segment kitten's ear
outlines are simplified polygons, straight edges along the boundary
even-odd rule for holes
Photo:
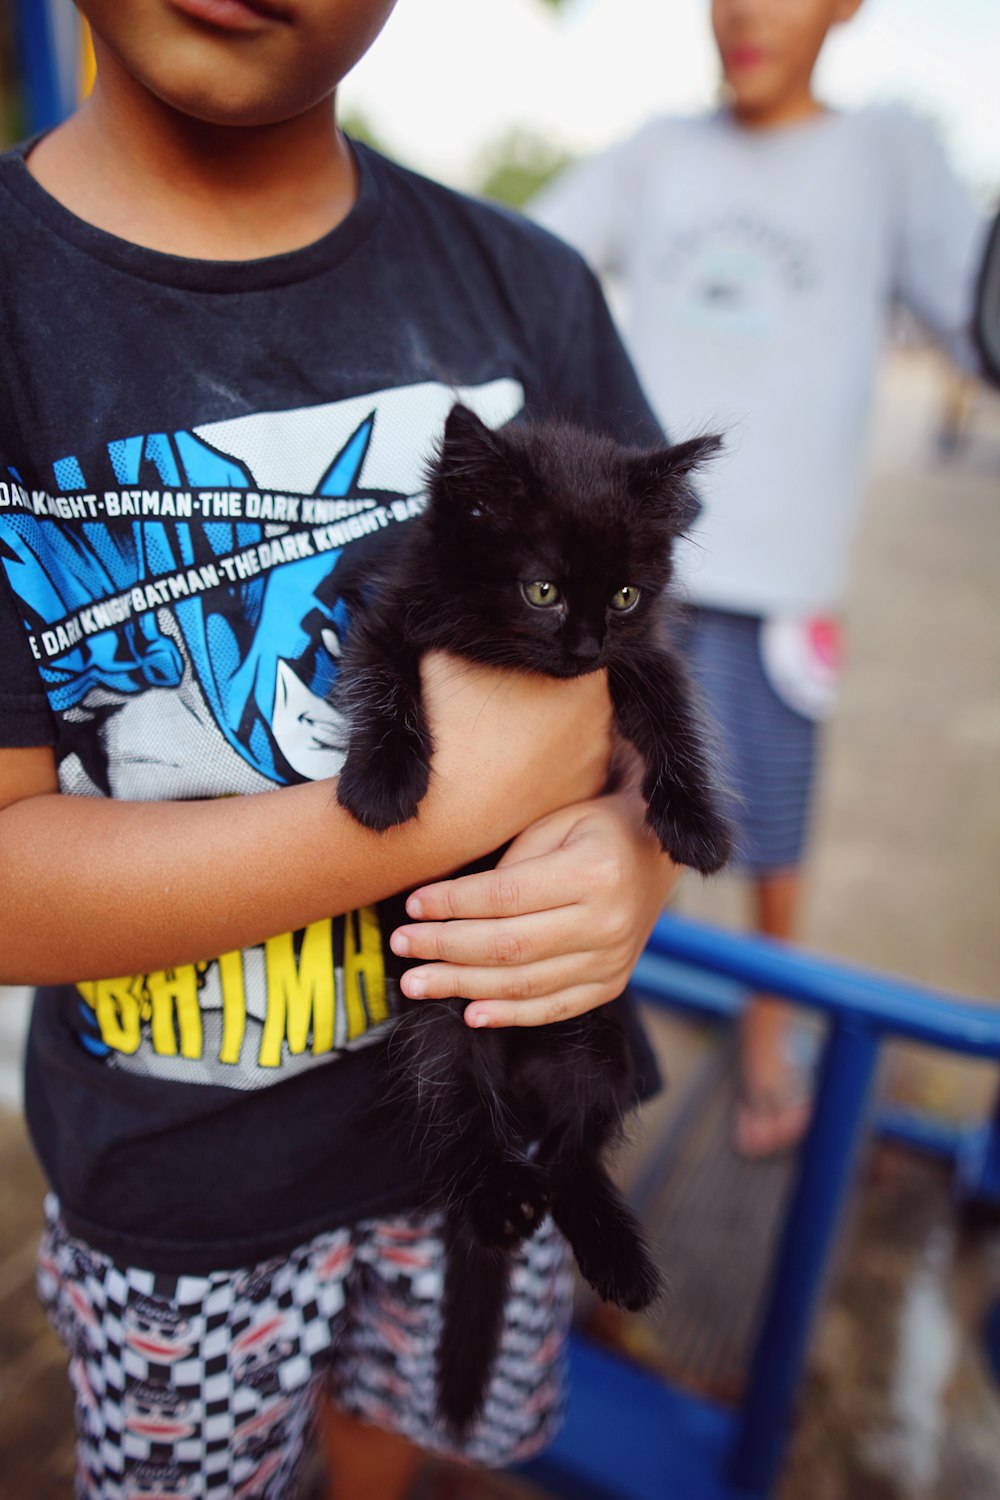
[[[429,491],[432,507],[440,512],[473,517],[482,512],[499,511],[506,514],[518,488],[511,455],[501,437],[467,407],[457,403],[449,412],[437,452],[429,467]]]
[[[629,489],[634,497],[660,510],[668,516],[678,529],[683,529],[698,516],[701,506],[687,481],[692,471],[716,454],[723,444],[720,435],[704,435],[673,445],[636,455],[629,462]]]
[[[451,409],[446,419],[441,447],[441,458],[446,462],[449,458],[457,460],[471,452],[494,451],[497,445],[493,431],[469,408],[457,402]]]

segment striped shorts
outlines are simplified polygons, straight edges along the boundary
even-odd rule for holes
[[[792,708],[776,692],[764,669],[760,648],[761,618],[706,608],[690,608],[673,634],[693,678],[715,737],[721,774],[730,798],[727,811],[737,829],[736,862],[745,872],[760,875],[793,869],[802,863],[806,845],[819,735],[817,722]]]
[[[321,1401],[327,1394],[346,1412],[450,1457],[496,1467],[522,1459],[546,1445],[559,1421],[563,1403],[563,1349],[571,1311],[572,1279],[568,1248],[548,1219],[516,1256],[499,1356],[481,1417],[459,1454],[440,1432],[435,1420],[435,1357],[440,1324],[443,1254],[438,1220],[400,1217],[368,1222],[317,1236],[289,1255],[239,1271],[175,1276],[121,1267],[68,1234],[50,1197],[36,1276],[42,1303],[69,1352],[77,1422],[77,1500],[163,1500],[294,1500],[309,1465]]]

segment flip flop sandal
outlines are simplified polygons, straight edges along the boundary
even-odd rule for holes
[[[811,1119],[813,1097],[809,1079],[794,1071],[785,1086],[750,1090],[744,1085],[741,1089],[736,1106],[732,1137],[733,1150],[747,1161],[762,1161],[795,1154],[808,1130]],[[741,1138],[741,1124],[755,1117],[766,1133],[777,1134],[775,1145],[757,1148]],[[787,1114],[795,1119],[794,1125],[777,1130],[778,1121]]]

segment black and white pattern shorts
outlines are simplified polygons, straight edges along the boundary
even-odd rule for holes
[[[321,1399],[327,1394],[345,1411],[445,1455],[495,1467],[518,1461],[546,1445],[559,1421],[563,1400],[563,1348],[571,1310],[572,1280],[568,1247],[548,1220],[515,1258],[499,1358],[481,1418],[458,1454],[434,1421],[435,1359],[441,1313],[443,1251],[438,1218],[388,1218],[321,1234],[289,1255],[241,1271],[175,1276],[119,1266],[69,1235],[51,1198],[38,1263],[38,1291],[70,1355],[69,1371],[75,1393],[78,1442],[77,1500],[290,1500],[309,1461]]]

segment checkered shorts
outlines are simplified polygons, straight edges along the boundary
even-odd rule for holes
[[[515,1260],[500,1352],[481,1418],[458,1455],[435,1423],[435,1354],[440,1326],[443,1251],[437,1218],[370,1221],[317,1236],[292,1254],[239,1271],[179,1277],[119,1266],[68,1235],[51,1198],[38,1263],[38,1289],[50,1318],[69,1351],[78,1433],[77,1500],[224,1500],[291,1500],[310,1457],[320,1401],[325,1391],[349,1414],[396,1432],[433,1451],[491,1466],[514,1462],[544,1446],[558,1422],[563,1398],[563,1348],[573,1289],[567,1246],[548,1220]]]

